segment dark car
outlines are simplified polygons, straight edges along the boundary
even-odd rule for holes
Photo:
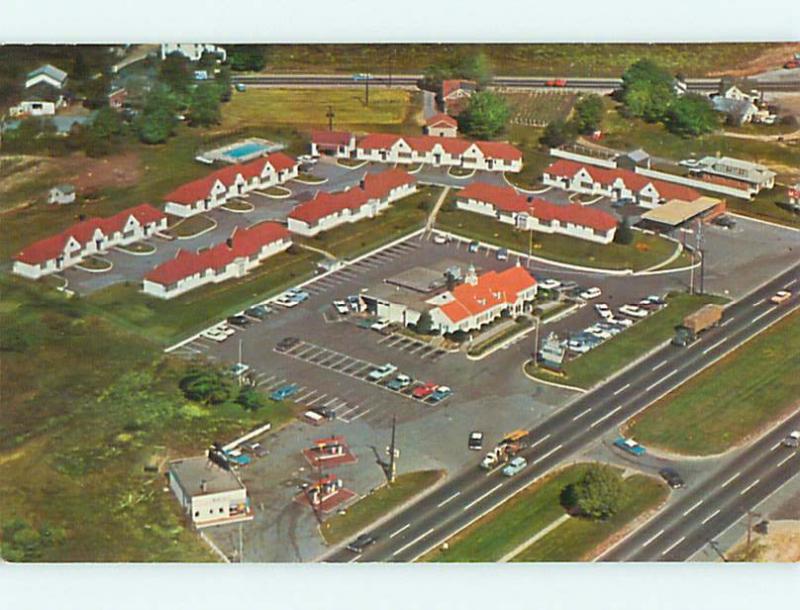
[[[288,337],[283,339],[277,344],[276,349],[279,351],[286,351],[290,349],[299,343],[300,339],[296,337]]]
[[[468,440],[468,449],[477,451],[481,450],[483,446],[483,442],[484,434],[482,431],[474,431],[469,434]]]
[[[346,547],[349,551],[360,554],[368,547],[375,543],[377,540],[375,537],[369,534],[363,534],[358,537]]]
[[[263,305],[256,305],[246,310],[245,314],[249,316],[257,319],[262,320],[269,314],[271,310],[267,307]]]
[[[671,488],[676,489],[684,487],[685,483],[679,473],[673,469],[669,468],[662,468],[659,472],[659,474]]]
[[[714,224],[725,228],[730,229],[734,228],[737,222],[732,218],[728,216],[722,215],[724,216],[719,216],[713,220]]]
[[[243,315],[239,314],[240,315],[235,315],[227,318],[227,322],[232,325],[242,327],[246,327],[251,323],[250,319]]]
[[[621,198],[612,202],[612,207],[617,208],[623,207],[627,205],[633,204],[633,199],[629,198]]]
[[[321,406],[310,409],[312,412],[316,413],[326,419],[331,420],[335,419],[336,415],[334,411],[330,407]]]

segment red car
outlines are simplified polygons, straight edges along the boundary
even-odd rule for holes
[[[437,388],[439,386],[435,383],[431,382],[428,382],[415,388],[412,392],[412,397],[419,399],[424,399],[431,395]]]
[[[564,79],[554,79],[546,81],[545,85],[549,87],[564,87],[567,85],[567,81]]]

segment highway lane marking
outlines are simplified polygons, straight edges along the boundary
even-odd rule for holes
[[[621,404],[614,409],[593,422],[590,426],[591,429],[606,419],[610,417],[623,408]]]
[[[657,538],[663,534],[665,530],[663,529],[657,533],[641,545],[641,548],[644,548],[654,541]]]
[[[778,441],[777,443],[770,448],[770,452],[774,451],[777,448],[782,445],[782,441]]]
[[[704,500],[701,499],[695,504],[684,512],[682,516],[685,516],[692,512],[703,503]]]
[[[654,366],[652,370],[654,370],[654,371],[658,369],[667,363],[667,360],[665,360]]]
[[[778,464],[777,464],[776,468],[778,468],[782,466],[796,455],[795,453],[792,453],[784,459]]]
[[[721,328],[724,327],[730,323],[735,319],[731,317],[724,321],[720,326]]]
[[[591,406],[585,410],[574,417],[573,416],[572,421],[575,421],[592,411],[592,410]]]
[[[401,553],[405,550],[432,533],[435,530],[432,528],[427,531],[415,539],[394,552],[391,556],[396,556]]]
[[[725,337],[711,346],[705,349],[705,350],[701,353],[706,354],[711,351],[717,347],[718,347],[728,340],[728,337]]]
[[[793,285],[799,280],[795,279],[785,285],[785,289],[787,289]]]
[[[438,504],[437,503],[437,508],[440,508],[448,503],[460,495],[462,494],[459,490],[452,495]]]
[[[772,312],[777,308],[777,306],[773,306],[775,307],[772,307],[766,311],[760,314],[751,320],[751,323],[755,322]]]
[[[760,482],[760,479],[757,479],[754,481],[740,492],[740,495],[743,495],[753,488],[756,485]]]
[[[701,524],[705,524],[712,519],[721,512],[721,509],[717,509],[712,513],[705,518],[701,523]]]
[[[558,446],[554,448],[545,454],[534,460],[533,465],[537,464],[551,455],[559,450],[564,446],[562,445],[558,445]]]
[[[347,562],[347,563],[351,563],[358,562],[360,558],[361,557],[357,555],[352,559]]]
[[[615,396],[619,395],[621,393],[625,390],[630,387],[631,384],[629,383],[624,386],[620,388],[612,394]]]
[[[664,556],[680,544],[686,539],[686,536],[683,536],[674,543],[669,547],[662,552],[661,555]]]
[[[549,438],[550,438],[551,434],[549,433],[530,446],[531,449],[537,446]]]
[[[724,482],[721,486],[721,488],[724,488],[734,480],[740,476],[742,472],[737,472],[737,473]]]
[[[663,377],[658,381],[654,383],[647,387],[645,391],[649,391],[655,387],[656,386],[662,383],[667,379],[678,372],[678,371],[679,370],[675,369],[674,370]]]
[[[753,304],[753,307],[757,307],[766,301],[766,297]]]
[[[497,485],[490,490],[471,502],[462,509],[465,511],[469,509],[473,506],[481,501],[496,491],[504,484],[499,482]]]
[[[398,535],[410,527],[411,525],[412,524],[408,523],[402,527],[394,532],[394,533],[390,534],[389,538],[391,539]]]

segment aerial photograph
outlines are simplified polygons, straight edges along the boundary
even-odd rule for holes
[[[335,44],[194,42],[0,45],[0,563],[295,563],[800,562],[800,42],[660,43],[373,43],[365,30],[362,43]]]

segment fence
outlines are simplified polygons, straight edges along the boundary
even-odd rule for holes
[[[550,155],[556,157],[606,168],[616,168],[617,166],[615,161],[611,158],[604,159],[599,157],[586,155],[557,148],[550,148]]]
[[[727,186],[659,171],[640,167],[636,167],[635,172],[641,175],[704,190],[727,195],[738,198],[749,200],[751,199],[751,192],[747,190],[742,190]]]

